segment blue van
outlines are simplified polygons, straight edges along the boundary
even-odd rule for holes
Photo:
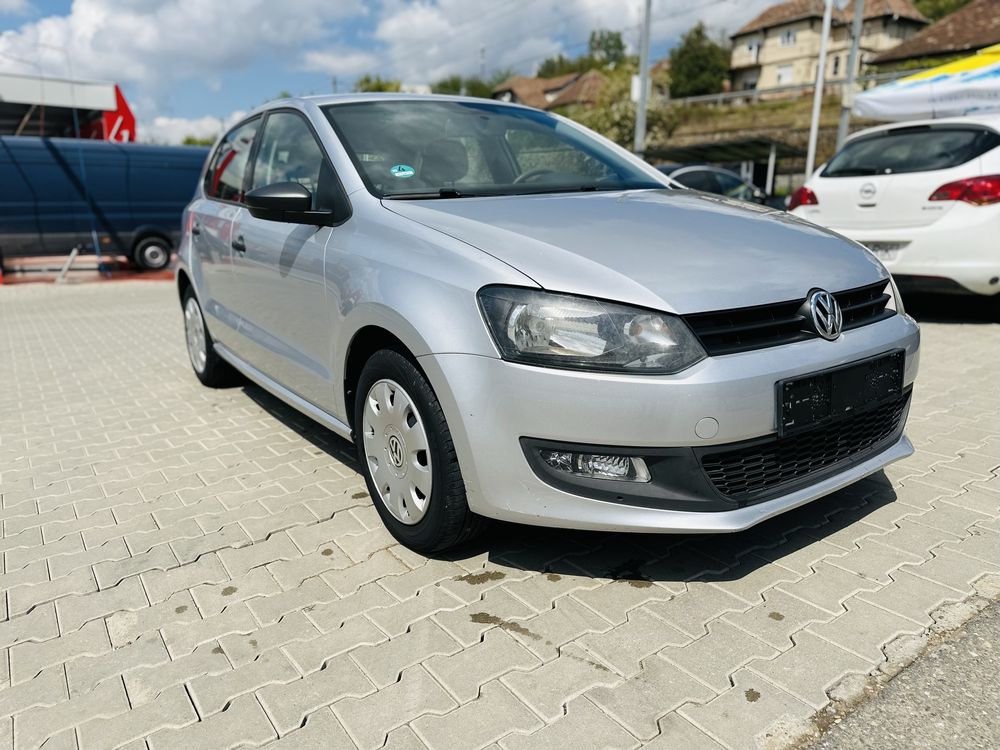
[[[179,239],[182,211],[193,195],[208,149],[197,147],[174,147],[77,139],[0,136],[0,264],[4,257],[47,256],[67,255],[75,246],[93,253],[95,232],[101,254],[125,255],[141,268],[151,270],[165,268]]]

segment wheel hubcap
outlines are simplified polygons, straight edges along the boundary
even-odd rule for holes
[[[427,510],[432,490],[432,474],[428,438],[422,419],[411,398],[399,384],[384,378],[373,384],[366,396],[362,419],[362,438],[366,459],[381,502],[395,519],[407,525],[415,524],[423,518]]]
[[[189,298],[184,310],[186,339],[189,356],[195,371],[200,374],[204,373],[207,362],[207,347],[205,327],[200,308],[195,298]]]
[[[166,260],[166,249],[157,245],[150,245],[144,248],[143,253],[144,259],[147,265],[155,267],[165,264]]]

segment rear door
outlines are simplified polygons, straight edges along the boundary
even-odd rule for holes
[[[232,225],[242,203],[247,164],[261,118],[256,117],[233,128],[219,143],[209,160],[204,179],[202,194],[191,204],[189,217],[192,248],[192,267],[203,310],[210,318],[209,324],[212,337],[232,349],[236,344],[239,317],[235,310],[235,283],[233,276]]]
[[[332,234],[346,229],[256,219],[243,207],[234,221],[234,306],[241,319],[239,341],[235,344],[238,355],[296,394],[326,410],[333,410],[330,365],[334,335],[327,300],[324,273],[325,248]],[[285,182],[301,183],[313,194],[313,209],[329,208],[324,201],[338,188],[335,173],[305,116],[294,110],[274,110],[267,115],[253,163],[248,190]]]
[[[953,202],[929,201],[931,194],[945,183],[981,174],[980,155],[1000,145],[1000,134],[980,126],[944,124],[898,127],[858,138],[847,143],[811,183],[819,204],[808,207],[802,214],[810,220],[835,229],[863,228],[874,232],[872,239],[878,239],[877,230],[927,226],[938,220],[953,206]]]

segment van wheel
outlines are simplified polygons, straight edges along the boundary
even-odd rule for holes
[[[172,250],[168,241],[158,237],[149,237],[140,241],[135,247],[133,253],[133,258],[136,264],[144,270],[162,270],[169,265]]]
[[[468,506],[463,479],[448,426],[437,398],[426,379],[410,360],[395,350],[380,350],[369,359],[362,371],[356,392],[354,410],[355,442],[361,467],[376,509],[388,530],[402,544],[416,551],[431,552],[456,546],[472,538],[485,527],[485,519],[472,513]]]
[[[200,305],[192,289],[188,288],[183,297],[183,309],[186,345],[190,361],[196,376],[203,385],[210,387],[221,387],[230,385],[237,381],[238,376],[235,370],[215,352],[213,340],[206,325]]]

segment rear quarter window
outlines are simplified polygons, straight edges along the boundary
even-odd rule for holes
[[[915,128],[896,128],[856,139],[848,143],[831,160],[820,176],[829,178],[871,175],[911,173],[947,169],[958,166],[1000,146],[1000,134],[989,129],[968,127],[935,127],[926,126]]]

